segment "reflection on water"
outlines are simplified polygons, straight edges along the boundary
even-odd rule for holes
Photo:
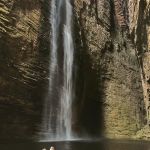
[[[46,148],[48,150],[49,150],[51,146],[54,146],[55,148],[55,150],[150,150],[150,142],[136,141],[125,141],[107,140],[103,140],[101,141],[64,141],[52,142],[30,143],[13,143],[5,144],[7,143],[0,144],[0,150],[41,150],[44,148]]]

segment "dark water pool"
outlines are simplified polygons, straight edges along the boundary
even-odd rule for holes
[[[99,141],[68,141],[50,142],[35,142],[31,143],[27,142],[11,143],[1,143],[0,146],[0,150],[41,150],[44,148],[46,148],[48,150],[49,150],[51,146],[54,146],[55,148],[55,150],[150,150],[150,142],[134,141],[125,141],[107,140],[103,140]]]

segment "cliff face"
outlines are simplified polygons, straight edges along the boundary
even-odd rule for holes
[[[149,67],[150,63],[150,55],[149,51],[150,45],[149,41],[150,37],[149,35],[150,31],[150,26],[149,22],[150,18],[149,14],[150,10],[150,1],[148,0],[143,0],[145,1],[140,0],[138,1],[130,1],[130,4],[128,5],[131,5],[130,9],[131,13],[130,18],[131,25],[130,26],[130,31],[132,35],[132,39],[134,42],[136,50],[138,56],[138,60],[140,64],[141,75],[143,91],[144,95],[144,100],[146,112],[146,119],[147,125],[142,130],[138,132],[138,137],[142,136],[144,138],[148,138],[150,137],[148,133],[149,133],[150,115],[150,71]]]
[[[0,128],[1,134],[0,138],[9,138],[14,137],[25,138],[34,135],[35,132],[40,120],[41,105],[40,101],[42,96],[43,83],[46,82],[46,72],[47,70],[46,65],[48,61],[45,59],[43,53],[41,53],[39,49],[40,41],[39,43],[40,35],[40,29],[42,25],[42,21],[43,17],[42,15],[41,8],[42,3],[39,3],[39,1],[34,2],[30,1],[8,0],[0,0],[0,63],[0,107],[1,105],[0,113],[1,123]]]
[[[80,49],[89,56],[87,56],[91,62],[89,68],[93,74],[98,77],[95,86],[98,85],[97,90],[101,94],[97,98],[93,96],[89,97],[85,95],[89,93],[85,92],[83,97],[85,97],[80,100],[87,105],[87,101],[92,107],[92,104],[101,105],[101,112],[103,112],[103,115],[99,121],[103,122],[103,127],[104,135],[108,137],[129,137],[134,136],[139,129],[141,129],[145,121],[144,117],[145,106],[144,108],[142,86],[140,74],[140,70],[138,61],[134,45],[130,39],[128,29],[128,22],[127,18],[128,13],[122,10],[127,8],[127,4],[125,7],[120,7],[120,1],[109,2],[109,0],[101,1],[81,1],[75,0],[75,13],[78,20],[79,32],[81,36],[82,45]],[[83,88],[90,91],[94,88],[89,87],[91,83],[85,80],[88,80],[86,76],[92,74],[90,73],[85,75],[84,79],[87,85]],[[86,64],[81,67],[85,68],[89,60],[87,59],[85,63]],[[91,111],[95,109],[94,105]],[[77,43],[76,45],[81,45],[81,44]]]
[[[149,129],[148,128],[150,117],[150,105],[149,101],[150,87],[150,72],[149,68],[150,64],[149,49],[150,45],[149,40],[149,34],[150,30],[149,25],[149,0],[129,0],[125,1],[117,0],[74,0],[74,33],[75,55],[75,85],[76,89],[75,98],[73,105],[73,129],[77,131],[81,131],[94,135],[98,135],[102,134],[107,137],[113,137],[117,138],[122,137],[133,137],[137,134],[139,138],[147,138]],[[0,78],[0,115],[1,121],[0,128],[1,134],[0,138],[11,138],[9,137],[27,138],[37,134],[41,120],[42,105],[44,102],[44,95],[46,95],[49,57],[49,35],[50,31],[49,18],[49,12],[50,8],[48,0],[0,0]]]

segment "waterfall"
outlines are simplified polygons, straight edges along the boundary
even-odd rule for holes
[[[44,106],[44,111],[42,129],[42,134],[41,138],[42,140],[55,139],[70,139],[72,136],[71,121],[72,123],[72,111],[73,89],[73,59],[74,51],[72,35],[72,7],[70,3],[70,0],[51,0],[51,16],[50,20],[51,28],[51,49],[50,53],[49,76],[49,83],[48,94],[47,94]],[[62,55],[58,54],[61,53]]]
[[[64,27],[64,36],[63,34],[64,42],[64,59],[63,68],[64,78],[63,89],[61,99],[61,110],[60,121],[60,125],[65,127],[65,135],[67,139],[71,138],[71,121],[72,111],[71,106],[73,97],[72,90],[72,77],[73,59],[73,53],[74,49],[73,44],[71,26],[72,8],[72,7],[69,2],[69,0],[66,0],[66,21]]]

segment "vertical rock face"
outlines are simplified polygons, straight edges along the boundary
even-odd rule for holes
[[[128,24],[128,12],[127,5],[127,1],[118,0],[114,0],[114,5],[115,15],[117,22],[120,27],[126,27]]]
[[[99,94],[97,92],[97,98],[93,96],[90,97],[86,96],[86,91],[82,96],[81,100],[83,104],[81,105],[91,105],[95,103],[103,107],[100,107],[102,115],[99,121],[103,120],[103,127],[104,135],[108,137],[129,137],[134,136],[139,129],[141,129],[144,123],[144,109],[142,86],[138,61],[136,54],[135,48],[132,42],[129,37],[128,28],[128,18],[127,2],[125,6],[120,0],[108,1],[110,0],[100,1],[81,1],[75,0],[75,14],[78,21],[78,28],[81,40],[80,44],[77,41],[76,45],[80,45],[82,46],[77,48],[77,50],[87,54],[84,64],[82,68],[86,67],[88,63],[89,73],[85,75],[83,80],[88,80],[86,76],[95,75],[97,79],[95,86],[98,85],[97,90]],[[85,91],[89,89],[94,89],[89,86],[90,82],[85,81],[87,83],[83,88]],[[91,111],[91,114],[94,110],[94,105]],[[81,114],[85,114],[81,110]],[[126,11],[125,13],[124,8]]]
[[[137,134],[139,138],[147,138],[149,130],[150,116],[150,72],[149,68],[150,64],[150,56],[149,51],[150,45],[149,8],[150,0],[74,0],[74,33],[75,55],[75,63],[74,70],[76,87],[75,99],[73,103],[73,129],[77,132],[82,130],[84,135],[86,133],[97,136],[101,134],[107,137],[131,137]],[[47,87],[48,79],[47,80],[49,56],[49,12],[50,8],[48,0],[0,0],[0,108],[0,115],[1,121],[0,128],[1,138],[27,138],[35,135],[40,124],[42,106]]]
[[[101,59],[105,59],[105,48],[109,50],[112,45],[110,39],[110,34],[109,30],[111,25],[110,22],[110,5],[109,1],[81,1],[75,0],[75,13],[74,11],[75,18],[75,25],[74,29],[75,39],[75,49],[78,69],[77,70],[77,77],[76,81],[77,87],[76,97],[75,101],[78,109],[74,112],[78,112],[77,118],[77,122],[78,126],[83,128],[89,133],[95,135],[99,135],[101,131],[100,130],[103,126],[103,120],[104,122],[103,113],[103,101],[102,101],[104,94],[103,90],[104,82],[100,74],[100,71],[103,75],[106,71],[105,65]],[[104,5],[106,9],[103,8]],[[76,124],[75,122],[75,126],[77,126]]]
[[[150,10],[150,1],[148,0],[140,0],[136,1],[132,0],[133,1],[129,1],[129,2],[131,6],[129,7],[131,24],[130,25],[130,31],[132,34],[132,40],[133,40],[136,47],[138,58],[140,64],[141,74],[142,83],[144,96],[144,100],[146,112],[146,118],[147,126],[145,126],[142,130],[138,132],[138,136],[140,137],[141,136],[145,138],[149,138],[149,134],[150,114],[150,81],[149,83],[150,77],[150,72],[149,68],[150,62],[150,55],[149,50],[150,46],[149,40],[150,36],[149,35],[150,27],[149,22],[150,18],[149,14]]]
[[[1,120],[0,129],[1,134],[0,138],[10,138],[14,137],[23,138],[27,138],[33,136],[38,126],[40,120],[41,104],[40,102],[42,95],[43,84],[46,80],[46,62],[43,57],[43,54],[39,52],[38,45],[40,45],[38,38],[40,38],[40,33],[42,14],[40,7],[41,4],[37,1],[31,2],[33,1],[5,0],[0,0],[0,71],[0,108],[0,116]]]
[[[149,6],[150,2],[148,1],[139,1],[139,11],[137,23],[136,33],[135,42],[137,46],[137,50],[140,63],[141,63],[142,77],[143,86],[144,96],[144,100],[146,105],[147,117],[147,123],[149,126],[150,122],[150,81],[149,83],[150,77],[150,72],[149,68],[150,62],[149,64],[150,60],[149,45],[150,45],[149,40],[149,32],[150,28],[149,21],[150,18],[149,13]]]
[[[134,31],[137,26],[138,15],[139,9],[139,1],[141,0],[134,1],[136,0],[128,0],[128,6],[129,16],[129,20],[130,32]]]

